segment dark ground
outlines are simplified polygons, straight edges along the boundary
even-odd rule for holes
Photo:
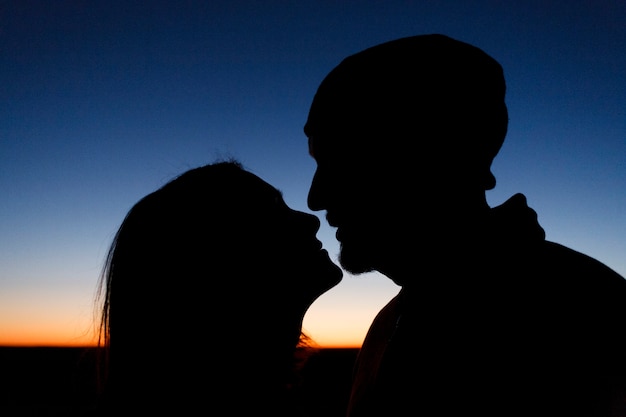
[[[95,401],[96,386],[95,381],[95,364],[96,352],[94,348],[28,348],[0,347],[0,417],[84,417],[89,415]],[[321,349],[318,353],[310,358],[303,372],[303,377],[308,381],[310,405],[313,410],[312,414],[326,417],[341,416],[347,399],[353,362],[356,357],[357,349]]]

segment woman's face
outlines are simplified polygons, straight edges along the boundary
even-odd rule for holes
[[[287,294],[295,300],[300,300],[305,303],[310,303],[326,291],[339,283],[343,275],[342,270],[332,261],[316,235],[320,227],[320,221],[316,216],[292,209],[286,204],[280,191],[258,177],[250,173],[245,173],[251,177],[249,193],[251,200],[249,205],[250,217],[245,221],[258,237],[252,240],[256,242],[259,256],[258,261],[263,265],[262,269],[268,269],[267,276],[277,283],[283,294]]]

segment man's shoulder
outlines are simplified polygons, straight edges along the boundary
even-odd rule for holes
[[[626,319],[626,279],[607,265],[595,258],[586,254],[561,244],[549,241],[545,241],[540,247],[535,260],[533,270],[528,271],[528,278],[535,283],[538,288],[543,288],[544,292],[566,304],[570,303],[578,310],[594,309],[599,314],[617,315],[622,320]]]
[[[601,276],[626,285],[626,279],[619,274],[614,270],[599,260],[591,256],[566,246],[562,244],[550,241],[544,241],[541,246],[540,255],[540,260],[544,265],[562,269],[566,271],[571,271],[574,275],[588,274],[592,274],[597,277]]]
[[[373,323],[375,323],[379,326],[387,327],[390,326],[395,326],[396,323],[400,314],[400,300],[402,296],[402,290],[397,295],[392,298],[386,305],[384,305],[374,318]]]

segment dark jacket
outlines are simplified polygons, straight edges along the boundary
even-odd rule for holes
[[[448,261],[439,268],[415,271],[417,281],[426,273],[435,284],[427,286],[405,287],[376,317],[365,339],[356,364],[349,417],[376,416],[551,416],[624,416],[622,388],[626,388],[626,280],[602,263],[586,255],[545,239],[533,210],[527,207],[525,198],[520,193],[492,210],[487,222],[473,244],[448,255]]]

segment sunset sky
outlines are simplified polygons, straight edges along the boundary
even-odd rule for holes
[[[595,257],[626,277],[626,1],[567,1],[168,1],[48,1],[8,0],[0,4],[0,345],[79,345],[93,342],[94,294],[107,247],[125,214],[136,201],[187,169],[230,156],[281,190],[289,206],[307,212],[306,197],[315,168],[302,129],[316,88],[327,73],[347,55],[390,39],[417,34],[441,33],[478,46],[501,63],[505,72],[510,122],[508,136],[492,167],[498,186],[487,194],[492,207],[521,191],[537,213],[548,238]],[[316,301],[305,317],[304,329],[322,346],[358,346],[376,312],[400,289],[387,278],[376,273],[353,277],[346,273],[343,282]],[[327,226],[322,213],[315,213],[323,222],[318,236],[335,260],[338,249],[333,229]],[[425,273],[416,265],[415,280]]]

